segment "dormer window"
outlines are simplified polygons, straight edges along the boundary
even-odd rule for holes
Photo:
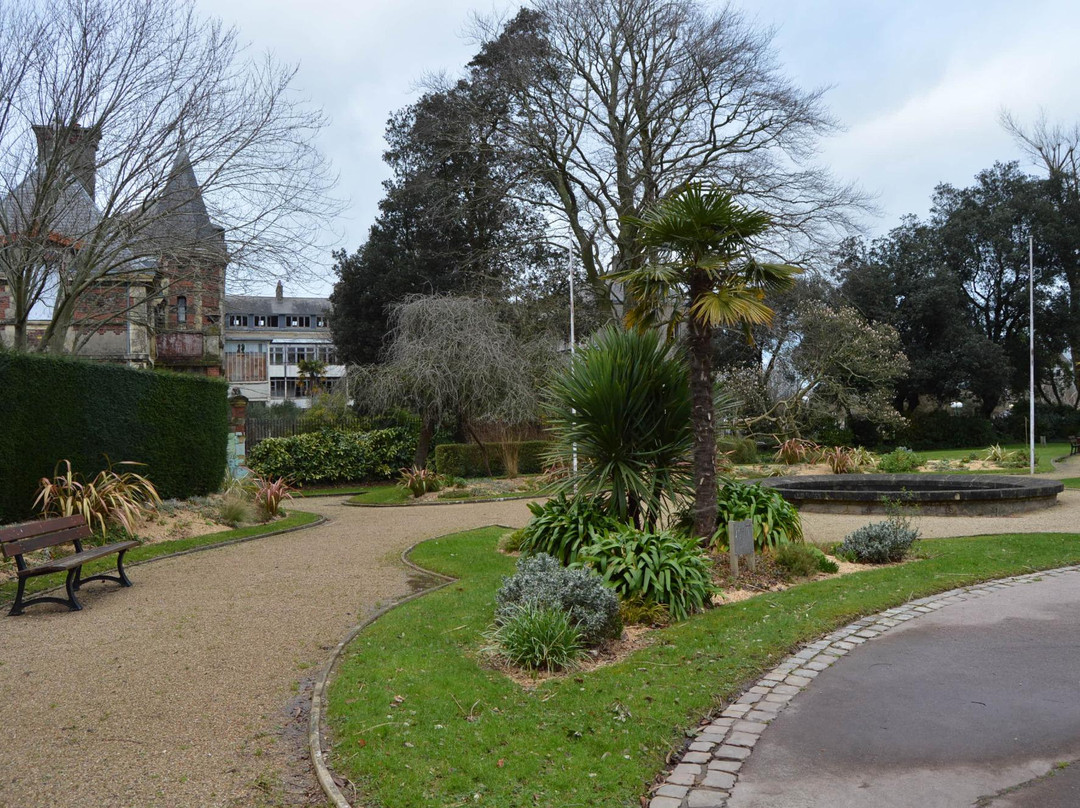
[[[329,325],[329,318],[326,316],[319,316],[317,319],[317,328],[327,328]]]
[[[229,315],[228,325],[231,327],[248,327],[248,315],[233,315]]]
[[[186,324],[187,320],[187,300],[185,296],[179,296],[176,303],[177,323],[180,324]]]

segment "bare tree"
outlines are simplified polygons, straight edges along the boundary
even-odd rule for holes
[[[715,11],[698,0],[536,0],[505,25],[480,21],[477,33],[483,48],[471,65],[472,81],[505,94],[507,111],[501,122],[502,135],[516,150],[516,160],[542,182],[522,185],[533,201],[569,229],[591,285],[602,300],[611,296],[604,274],[632,269],[643,260],[635,217],[686,182],[703,181],[718,185],[771,216],[783,245],[776,248],[788,260],[799,264],[852,228],[850,215],[867,204],[857,189],[838,183],[813,162],[820,137],[837,129],[822,105],[822,90],[803,92],[782,75],[772,48],[772,34],[727,5]]]
[[[1066,313],[1065,328],[1069,349],[1068,387],[1080,391],[1080,123],[1070,126],[1049,123],[1045,116],[1041,116],[1030,128],[1023,125],[1008,111],[1002,113],[1002,124],[1033,161],[1045,171],[1049,193],[1057,215],[1056,227],[1049,229],[1046,236],[1047,244],[1038,246],[1057,264],[1056,270]]]
[[[0,274],[12,302],[17,347],[25,347],[25,326],[32,306],[51,303],[51,319],[44,336],[44,348],[62,351],[88,292],[106,286],[121,288],[156,265],[169,264],[172,279],[194,272],[208,260],[230,263],[229,285],[240,288],[269,276],[303,277],[317,248],[316,237],[339,204],[328,196],[334,179],[313,142],[325,119],[292,88],[295,69],[245,52],[235,30],[198,17],[190,0],[10,0],[0,11]],[[117,294],[118,305],[91,316],[96,326],[143,303]]]
[[[480,421],[510,426],[532,422],[539,417],[539,384],[554,360],[554,346],[543,340],[519,341],[499,317],[494,303],[480,299],[444,296],[412,296],[390,307],[390,341],[383,364],[351,368],[349,387],[357,403],[374,413],[402,407],[421,415],[421,432],[415,460],[417,467],[425,464],[434,432],[446,418],[461,419],[467,428]]]

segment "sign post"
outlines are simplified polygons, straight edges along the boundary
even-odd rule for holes
[[[729,554],[732,576],[737,577],[739,569],[739,557],[748,557],[747,565],[750,571],[756,571],[756,559],[754,551],[754,543],[753,524],[750,520],[728,522]]]

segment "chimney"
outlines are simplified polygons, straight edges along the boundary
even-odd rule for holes
[[[101,135],[95,128],[82,127],[77,124],[69,128],[57,125],[36,125],[32,127],[37,139],[38,153],[38,166],[45,166],[52,159],[54,150],[59,142],[60,158],[66,162],[68,169],[84,187],[89,195],[93,198],[96,184],[96,154]]]
[[[276,287],[276,293],[275,291],[276,300],[279,302],[283,301],[283,286],[281,281],[278,281]]]

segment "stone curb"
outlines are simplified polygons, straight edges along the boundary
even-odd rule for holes
[[[409,508],[429,506],[458,505],[483,504],[542,499],[547,499],[550,495],[525,495],[523,496],[512,496],[497,498],[451,500],[439,501],[431,501],[407,503],[355,503],[347,501],[341,504],[352,507],[375,508]]]
[[[152,558],[124,563],[125,570],[160,561],[174,558],[208,550],[223,548],[269,537],[286,534],[320,526],[327,523],[329,519],[323,516],[310,523],[257,534],[194,547],[160,555]],[[45,595],[65,589],[63,585],[36,591],[31,596]],[[0,599],[0,605],[10,604],[11,599]],[[306,510],[297,512],[311,513]]]
[[[416,547],[425,542],[448,537],[453,533],[418,541],[404,550],[400,557],[403,564],[415,571],[435,579],[441,579],[441,583],[399,599],[377,610],[351,629],[346,636],[336,647],[316,678],[313,688],[309,718],[308,739],[309,754],[319,782],[328,800],[337,808],[353,808],[337,785],[326,762],[322,737],[322,723],[325,707],[325,692],[331,676],[346,647],[365,629],[393,609],[455,583],[458,579],[428,570],[412,562],[408,557]],[[508,525],[491,525],[497,527],[512,530]]]
[[[880,637],[894,627],[951,604],[983,596],[991,592],[1051,577],[1080,572],[1080,565],[1067,567],[989,581],[918,599],[855,621],[804,646],[767,673],[708,724],[699,728],[694,739],[660,785],[652,791],[649,808],[725,808],[738,779],[739,771],[768,725],[801,690],[809,686],[819,673],[862,644]]]

